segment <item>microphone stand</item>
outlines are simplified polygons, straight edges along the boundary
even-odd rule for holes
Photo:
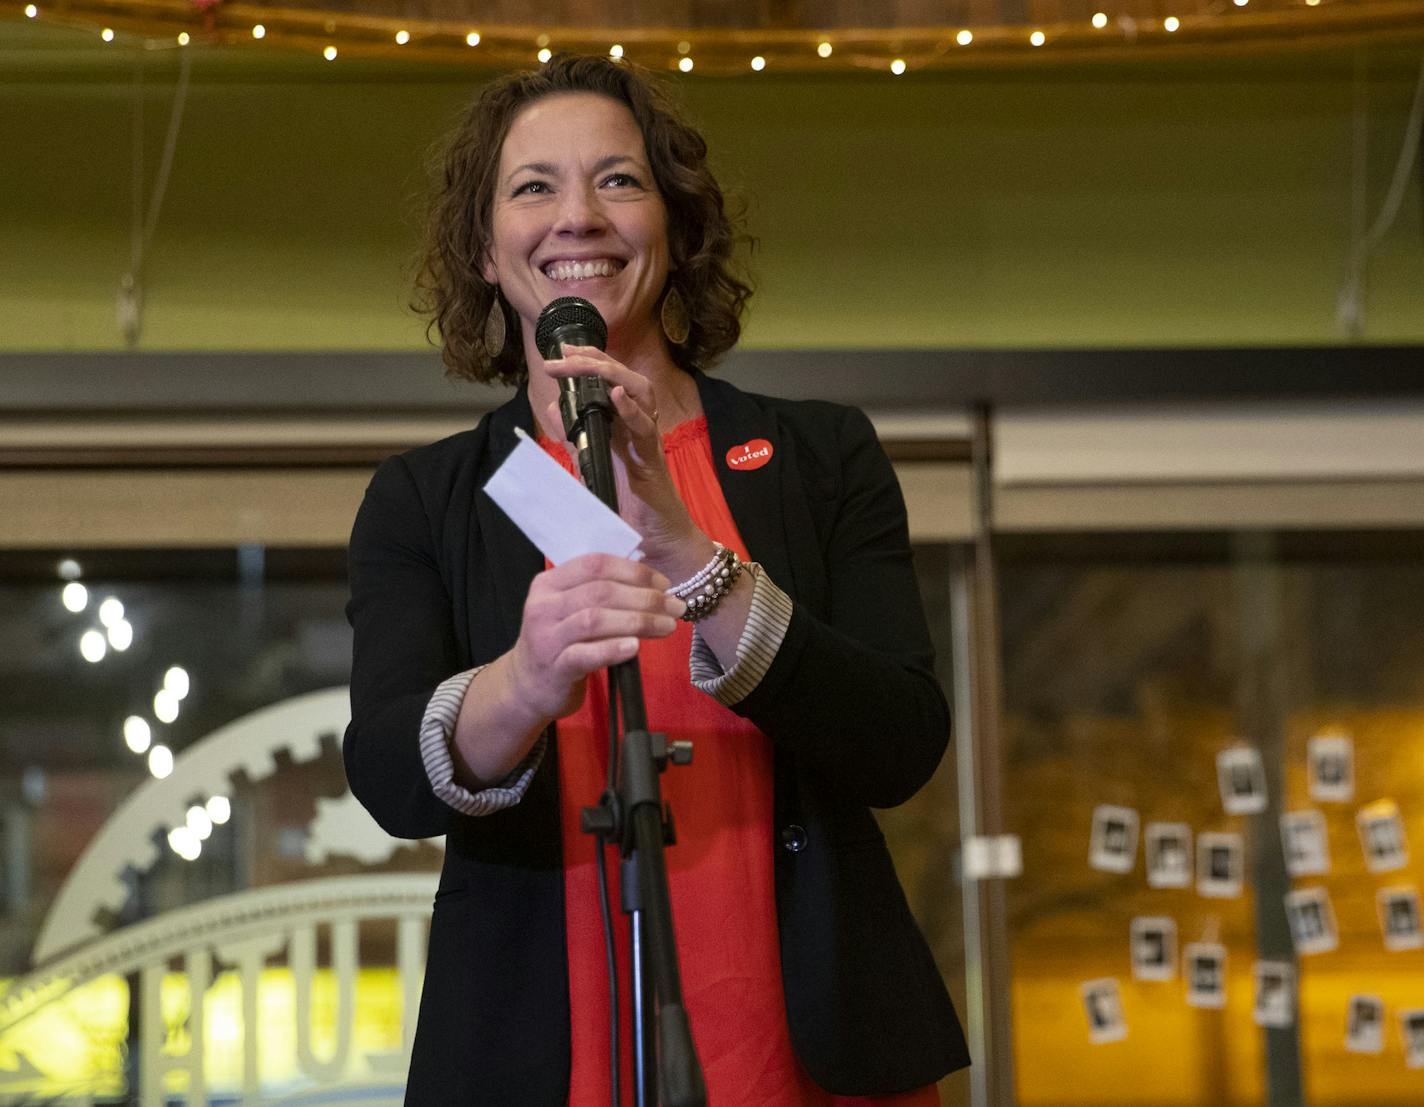
[[[599,805],[581,810],[581,830],[595,835],[600,843],[598,865],[603,866],[602,844],[610,839],[620,846],[620,908],[630,916],[632,946],[633,1060],[636,1107],[706,1107],[706,1088],[683,1001],[663,846],[674,842],[672,819],[662,801],[658,776],[670,765],[691,762],[692,742],[669,742],[664,734],[648,732],[638,657],[610,667],[610,682],[621,707],[622,737],[615,741],[616,787],[602,795]],[[569,440],[577,446],[583,482],[613,511],[619,510],[610,449],[611,402],[601,379],[580,378],[561,387],[560,405]]]

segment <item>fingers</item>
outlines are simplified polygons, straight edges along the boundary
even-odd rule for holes
[[[667,637],[674,632],[686,604],[666,594],[667,578],[642,563],[608,555],[594,554],[578,557],[537,575],[526,600],[520,638],[515,650],[521,681],[531,702],[551,704],[572,702],[568,689],[593,671],[632,658],[641,640]]]
[[[655,390],[647,378],[623,365],[596,347],[565,346],[563,359],[549,363],[550,371],[556,376],[597,375],[609,384],[610,394],[620,417],[636,434],[644,434],[657,428],[657,407]]]
[[[564,589],[572,588],[587,582],[602,581],[639,587],[662,592],[672,584],[664,575],[643,562],[607,554],[595,553],[573,558],[539,575],[536,580]]]
[[[577,569],[550,580],[551,592],[541,602],[541,617],[553,622],[553,634],[561,643],[586,642],[629,636],[643,638],[664,637],[676,630],[676,617],[686,609],[683,602],[664,593],[663,576],[637,563],[611,558],[600,561],[595,554]],[[601,564],[614,570],[606,575],[592,575]]]
[[[650,401],[639,402],[629,395],[622,385],[610,389],[610,397],[620,418],[631,430],[640,435],[655,435],[658,429],[656,408],[649,406]]]
[[[554,631],[556,637],[565,644],[564,650],[577,643],[595,643],[620,638],[652,639],[666,637],[674,632],[678,621],[673,616],[662,612],[641,612],[585,608],[572,613],[559,622]]]
[[[581,676],[629,660],[637,653],[641,641],[635,637],[624,637],[595,642],[582,642],[569,646],[564,652],[561,659],[564,665]]]

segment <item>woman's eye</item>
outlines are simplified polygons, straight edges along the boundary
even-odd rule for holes
[[[548,189],[547,183],[538,180],[525,182],[517,186],[513,191],[512,195],[517,196],[529,194],[536,194],[546,192]]]
[[[633,175],[626,173],[615,173],[604,179],[604,186],[621,187],[639,187],[639,182]]]

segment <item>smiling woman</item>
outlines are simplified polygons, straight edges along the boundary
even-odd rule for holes
[[[422,283],[451,375],[519,384],[516,396],[470,431],[388,460],[372,479],[351,539],[352,718],[343,749],[352,790],[388,832],[406,837],[448,836],[406,1103],[548,1107],[616,1102],[612,1073],[632,1091],[628,1027],[615,1065],[598,888],[617,858],[580,829],[580,809],[598,800],[607,771],[609,709],[599,670],[638,655],[649,720],[672,738],[697,742],[697,759],[662,783],[679,831],[666,860],[685,1002],[711,1101],[721,1107],[933,1107],[937,1079],[968,1062],[960,1027],[935,963],[910,913],[870,808],[899,805],[930,779],[948,742],[948,721],[911,561],[903,497],[867,418],[854,409],[747,394],[702,372],[736,340],[747,287],[730,269],[735,234],[698,133],[679,119],[655,80],[629,64],[595,57],[555,59],[539,71],[501,78],[482,93],[450,145]],[[638,560],[590,554],[550,566],[481,491],[525,431],[572,474],[556,400],[563,377],[601,377],[615,409],[610,438],[619,513],[641,537]],[[571,294],[592,302],[608,325],[606,348],[566,345],[547,361],[535,338],[545,305]],[[620,914],[611,956],[626,966],[631,939]]]
[[[657,308],[667,289],[669,271],[667,213],[634,118],[626,107],[603,96],[585,93],[549,96],[527,107],[516,118],[503,144],[493,206],[492,230],[482,274],[489,283],[497,286],[518,317],[525,347],[543,305],[562,295],[578,295],[595,304],[608,326],[608,353],[626,364],[646,363],[661,356],[664,345]]]
[[[513,74],[489,85],[469,110],[445,151],[436,192],[416,307],[429,315],[450,375],[480,381],[523,382],[527,369],[522,342],[486,343],[490,313],[498,312],[509,325],[509,304],[487,270],[498,201],[512,198],[502,191],[508,171],[522,162],[505,162],[505,144],[518,118],[530,112],[547,121],[566,117],[569,100],[603,100],[605,122],[621,131],[620,139],[634,139],[626,124],[632,123],[643,177],[636,183],[641,192],[658,196],[666,212],[667,287],[686,312],[686,339],[669,351],[682,369],[707,368],[735,344],[740,334],[740,317],[751,290],[732,262],[741,233],[706,162],[706,142],[679,115],[666,89],[631,66],[596,57],[560,57],[536,71]],[[542,131],[528,122],[520,129],[529,138]]]

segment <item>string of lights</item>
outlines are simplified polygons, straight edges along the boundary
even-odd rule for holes
[[[172,850],[186,860],[195,860],[201,853],[201,843],[213,834],[214,827],[227,823],[231,816],[231,801],[220,793],[188,807],[184,824],[170,828],[167,839]],[[109,650],[125,652],[133,642],[133,627],[125,617],[124,604],[112,594],[98,604],[96,615],[103,630],[92,626],[81,633],[78,647],[84,660],[94,665],[103,661]],[[154,727],[144,715],[131,714],[122,723],[123,743],[133,755],[143,757],[149,774],[163,780],[173,772],[175,760],[171,747],[154,739]],[[183,666],[168,666],[152,699],[152,714],[160,725],[171,725],[178,719],[181,703],[191,692],[191,678]],[[70,614],[81,615],[89,608],[91,592],[82,582],[82,566],[73,558],[66,558],[57,565],[57,575],[66,582],[61,588],[61,603]]]
[[[149,0],[121,4],[114,0],[56,0],[11,9],[31,20],[44,20],[90,30],[105,44],[128,38],[186,46],[264,47],[304,52],[327,62],[353,58],[391,58],[515,68],[548,61],[555,52],[604,53],[655,68],[702,76],[778,72],[880,71],[898,77],[914,71],[1029,64],[1049,58],[1058,61],[1286,49],[1375,40],[1397,43],[1424,40],[1424,0],[1211,0],[1204,5],[1181,0],[1182,12],[1173,14],[1171,2],[1154,8],[1152,16],[1104,7],[1078,19],[1035,25],[844,28],[829,32],[790,28],[677,30],[650,26],[615,30],[574,27],[544,30],[531,26],[470,26],[443,20],[414,20],[370,14],[222,3],[218,0]]]

